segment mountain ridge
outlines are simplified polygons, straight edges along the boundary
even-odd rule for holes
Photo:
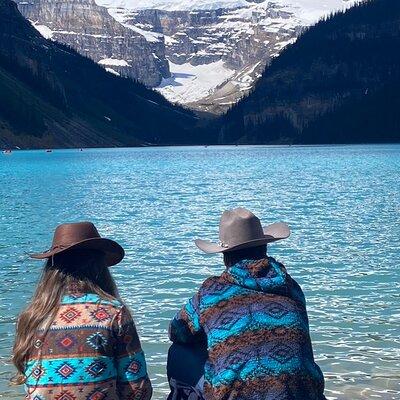
[[[295,143],[343,143],[400,141],[400,118],[396,110],[400,105],[400,53],[394,49],[400,48],[400,3],[394,3],[389,0],[364,1],[345,12],[340,12],[308,29],[297,41],[282,52],[265,71],[250,94],[233,107],[220,121],[219,142],[269,143],[280,142]]]
[[[64,45],[44,39],[19,12],[15,4],[10,0],[0,0],[0,138],[2,147],[27,147],[31,148],[54,147],[82,147],[129,146],[176,141],[185,141],[198,119],[189,111],[171,104],[159,94],[132,80],[115,76],[106,72],[103,68]],[[158,118],[152,118],[156,113]]]

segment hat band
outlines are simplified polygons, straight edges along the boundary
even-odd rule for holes
[[[227,243],[220,241],[218,243],[220,247],[227,248],[235,247],[241,245],[245,243],[254,242],[254,241],[266,239],[265,235],[261,237],[253,238],[249,239],[251,238],[244,239],[236,243],[227,244]]]
[[[60,250],[67,248],[71,246],[72,244],[70,245],[57,245],[53,246],[49,249],[45,251],[44,252],[44,253],[48,253],[53,251],[57,249],[62,249]]]

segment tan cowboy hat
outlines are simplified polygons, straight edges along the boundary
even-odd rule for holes
[[[259,219],[250,211],[244,208],[237,208],[235,209],[226,211],[222,214],[219,227],[219,234],[220,244],[213,243],[209,241],[200,239],[195,240],[195,243],[198,248],[207,253],[219,253],[232,251],[259,246],[279,240],[288,238],[290,234],[290,230],[287,224],[282,222],[274,223],[263,228]]]
[[[105,255],[106,266],[112,266],[118,264],[124,257],[125,253],[122,247],[114,241],[106,238],[102,238],[98,232],[94,224],[90,222],[79,222],[77,223],[67,223],[57,226],[54,234],[51,248],[41,253],[31,254],[30,257],[37,259],[45,259],[68,250],[77,249],[89,249],[102,251]]]

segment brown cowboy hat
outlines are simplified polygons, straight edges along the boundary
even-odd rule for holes
[[[259,246],[289,237],[290,233],[289,227],[286,223],[280,222],[274,223],[263,228],[259,219],[250,211],[244,208],[237,208],[232,210],[224,211],[221,217],[219,229],[219,235],[220,243],[218,244],[206,240],[198,239],[194,241],[198,248],[207,253],[220,253],[232,251]]]
[[[80,222],[76,223],[67,223],[58,225],[54,233],[53,240],[51,248],[43,252],[32,254],[29,256],[36,259],[45,259],[68,250],[77,249],[89,249],[102,251],[105,255],[106,266],[112,266],[118,264],[124,257],[125,253],[122,247],[116,242],[110,239],[102,238],[98,232],[94,224],[90,222]]]

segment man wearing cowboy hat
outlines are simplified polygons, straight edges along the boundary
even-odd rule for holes
[[[206,253],[223,253],[226,270],[219,276],[208,278],[201,286],[199,290],[180,311],[170,324],[170,338],[175,343],[201,346],[205,341],[208,351],[208,357],[204,369],[204,396],[206,400],[278,400],[324,400],[324,380],[321,370],[314,361],[304,295],[300,287],[287,272],[284,266],[273,258],[266,255],[266,244],[287,238],[290,234],[289,227],[283,223],[275,223],[263,229],[259,219],[251,212],[243,208],[223,212],[219,230],[220,244],[198,239],[194,243]]]

